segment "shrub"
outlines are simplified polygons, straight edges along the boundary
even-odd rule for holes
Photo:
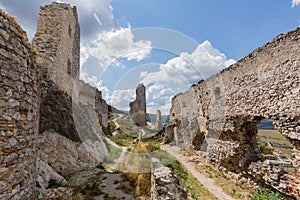
[[[60,182],[56,181],[58,180],[50,179],[48,183],[48,188],[54,189],[53,188],[63,187],[64,185]]]
[[[254,194],[251,194],[251,200],[282,200],[284,199],[282,195],[280,193],[272,191],[272,190],[265,188],[261,189],[260,189],[258,193]]]
[[[259,152],[262,154],[266,154],[264,155],[268,154],[271,155],[269,154],[273,154],[274,150],[274,148],[270,147],[266,146],[268,145],[262,144],[260,145],[259,146]]]

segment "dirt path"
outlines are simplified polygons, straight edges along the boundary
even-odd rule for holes
[[[114,163],[106,165],[109,166],[109,169],[106,170],[111,171],[118,169],[118,165],[124,160],[124,157],[127,151],[127,147],[124,147],[120,146],[114,142],[110,139],[109,138],[105,138],[106,141],[111,145],[117,148],[122,150],[122,151],[118,159],[114,160]]]
[[[198,181],[202,184],[213,194],[219,199],[224,200],[232,200],[234,199],[230,196],[224,193],[221,188],[215,185],[212,179],[206,177],[202,174],[197,171],[194,166],[185,160],[183,155],[180,153],[180,149],[178,147],[174,146],[173,146],[163,145],[165,146],[161,146],[161,148],[177,158],[180,163],[185,166],[185,167],[194,177],[198,179]]]

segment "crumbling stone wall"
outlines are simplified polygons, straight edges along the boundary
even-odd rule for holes
[[[36,135],[38,131],[38,97],[37,93],[38,87],[38,71],[37,67],[34,63],[34,56],[27,38],[26,34],[15,21],[14,19],[0,10],[0,199],[35,199],[35,192],[36,172],[35,168],[36,156]]]
[[[146,98],[145,87],[142,82],[141,84],[138,85],[137,89],[136,87],[136,100],[132,102],[130,102],[130,116],[134,123],[140,126],[146,126]]]
[[[161,115],[161,111],[159,110],[157,110],[156,117],[156,129],[159,131],[163,130],[162,129],[162,124]]]
[[[257,125],[263,118],[272,118],[275,126],[279,131],[289,139],[294,146],[294,152],[295,156],[294,163],[295,167],[300,167],[300,71],[300,27],[292,31],[278,36],[270,42],[255,50],[244,58],[228,68],[206,80],[192,86],[189,91],[175,96],[172,101],[172,106],[169,125],[167,128],[166,137],[168,141],[175,139],[178,145],[184,147],[193,147],[207,152],[209,161],[218,166],[222,166],[234,172],[239,173],[247,170],[251,162],[255,162],[259,160],[256,137],[257,131]],[[280,191],[295,197],[295,193],[299,195],[300,187],[289,187],[289,183],[285,189],[281,188]],[[280,176],[277,181],[284,181],[283,176]],[[300,177],[296,173],[295,178],[299,182]]]
[[[53,3],[50,5],[41,7],[40,12],[38,29],[32,45],[28,42],[26,34],[13,19],[0,10],[0,135],[0,199],[36,199],[42,188],[36,188],[36,182],[40,184],[55,174],[49,165],[66,162],[73,171],[79,170],[78,161],[74,162],[74,155],[78,155],[79,160],[95,165],[108,154],[105,143],[101,140],[102,125],[107,126],[108,106],[102,98],[101,92],[78,80],[79,66],[79,29],[76,8],[64,3]],[[47,142],[55,141],[60,142],[57,132],[64,137],[62,145],[70,148],[62,148],[51,160],[46,153],[51,153],[53,146],[47,148],[45,140],[52,138]],[[94,92],[92,97],[93,105],[87,104],[82,100],[83,90]],[[57,155],[64,159],[57,163]],[[37,147],[42,140],[43,149]],[[46,134],[36,135],[39,131]],[[41,174],[47,171],[47,175]],[[41,180],[42,175],[45,180]],[[79,133],[83,134],[81,138]]]
[[[168,167],[166,167],[162,164],[161,164],[159,160],[155,158],[152,158],[151,163],[151,199],[154,200],[163,200],[167,199],[172,200],[183,200],[187,199],[187,192],[185,188],[183,188],[179,185],[179,181],[177,177],[171,171]]]
[[[68,95],[72,97],[73,93],[74,80],[78,77],[79,73],[80,45],[80,28],[77,14],[76,7],[71,7],[70,4],[53,2],[52,4],[40,7],[37,30],[33,40],[33,47],[38,53],[38,62],[41,67],[43,77],[54,82],[58,86],[60,90],[65,91]]]
[[[73,95],[74,83],[78,78],[79,69],[80,31],[77,14],[76,7],[71,8],[70,4],[52,2],[52,4],[40,7],[40,10],[37,29],[33,42],[33,47],[38,53],[37,62],[41,69],[40,86],[40,99],[41,103],[39,128],[41,133],[47,130],[52,129],[70,139],[74,141],[79,141],[81,140],[75,125],[72,106],[73,106]]]
[[[102,98],[101,92],[94,88],[78,80],[79,71],[80,45],[80,28],[78,22],[76,7],[71,7],[70,4],[53,2],[51,5],[42,6],[40,9],[37,31],[33,40],[33,46],[38,52],[38,64],[41,66],[42,72],[40,83],[41,87],[40,92],[41,99],[40,120],[40,133],[52,129],[56,132],[76,142],[81,141],[83,132],[92,135],[94,133],[102,134],[102,125],[107,126],[108,114],[107,104]],[[82,100],[85,98],[92,98],[94,101],[87,106]],[[92,111],[96,110],[98,121],[94,121],[93,117],[85,116],[95,112]],[[88,108],[91,112],[87,112]],[[82,114],[84,111],[85,115]]]

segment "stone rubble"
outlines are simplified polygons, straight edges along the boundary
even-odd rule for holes
[[[179,185],[179,181],[177,177],[173,174],[169,168],[162,165],[158,159],[154,158],[152,158],[151,163],[151,199],[154,200],[183,200],[187,199],[187,191]]]

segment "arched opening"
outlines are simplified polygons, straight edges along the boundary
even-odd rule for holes
[[[285,171],[290,172],[295,172],[295,170],[293,166],[293,158],[294,160],[293,151],[293,146],[288,139],[277,130],[273,123],[273,119],[264,119],[257,125],[258,131],[257,138],[259,151],[260,155],[261,156],[263,160],[269,160],[276,165],[279,165],[285,169]]]

